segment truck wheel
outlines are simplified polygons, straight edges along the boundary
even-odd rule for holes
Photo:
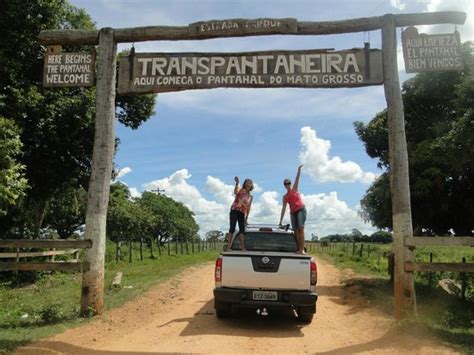
[[[219,318],[226,318],[230,316],[231,314],[231,304],[229,303],[219,302],[215,302],[215,308],[216,316]]]
[[[305,324],[310,324],[312,321],[314,314],[312,309],[310,308],[312,307],[308,307],[300,306],[302,307],[298,307],[297,312],[298,316],[298,320]]]

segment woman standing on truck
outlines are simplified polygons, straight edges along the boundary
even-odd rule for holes
[[[234,190],[235,198],[233,203],[231,207],[230,216],[229,214],[230,224],[229,232],[227,235],[227,242],[230,244],[232,240],[232,237],[235,231],[236,224],[238,223],[239,227],[239,232],[241,245],[241,249],[245,251],[244,240],[245,226],[247,223],[248,215],[249,215],[253,197],[250,193],[254,189],[253,183],[251,179],[245,179],[242,187],[239,186],[239,177],[235,175],[235,185]]]
[[[302,200],[301,195],[298,191],[298,187],[302,164],[297,168],[297,172],[293,186],[291,186],[291,180],[287,177],[283,182],[284,186],[288,192],[283,196],[283,200],[281,214],[279,225],[281,225],[286,211],[286,205],[289,204],[290,208],[290,214],[292,227],[295,232],[299,248],[297,253],[305,254],[305,247],[304,224],[306,220],[307,214],[306,208]]]

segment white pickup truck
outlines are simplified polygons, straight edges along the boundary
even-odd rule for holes
[[[293,308],[296,312],[299,320],[305,323],[310,323],[316,310],[316,303],[318,296],[316,292],[317,274],[317,267],[313,256],[296,253],[298,249],[295,235],[291,230],[271,227],[247,227],[244,239],[245,250],[241,250],[240,237],[234,238],[228,250],[222,252],[216,261],[215,272],[214,305],[217,317],[221,318],[229,316],[234,313],[241,307],[247,307],[254,308],[258,314],[267,315],[270,309],[281,307]]]

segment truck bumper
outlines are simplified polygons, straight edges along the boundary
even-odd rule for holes
[[[318,294],[305,291],[277,291],[278,295],[277,300],[273,301],[261,300],[252,300],[252,294],[254,290],[250,289],[217,288],[214,288],[214,296],[215,302],[231,304],[250,307],[254,306],[281,307],[286,307],[293,306],[297,307],[302,306],[309,307],[313,307],[313,313],[315,313],[316,309],[315,305],[318,298]]]

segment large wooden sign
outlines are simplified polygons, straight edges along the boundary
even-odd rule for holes
[[[229,36],[247,34],[260,33],[258,34],[267,33],[269,34],[280,33],[297,33],[297,20],[293,18],[274,19],[270,18],[263,18],[259,19],[236,19],[218,20],[204,21],[193,23],[188,26],[190,35],[202,34],[209,35],[217,34]]]
[[[95,69],[95,53],[47,53],[45,57],[43,76],[43,87],[88,87],[94,85]]]
[[[415,27],[409,27],[402,33],[402,40],[403,52],[405,63],[406,72],[411,73],[431,71],[462,70],[464,66],[461,45],[460,36],[458,32],[450,34],[436,34],[432,35],[424,34],[419,34]]]
[[[382,55],[380,50],[354,49],[340,52],[315,50],[232,53],[140,53],[127,57],[120,58],[118,93],[153,93],[194,89],[225,87],[246,87],[253,88],[276,87],[302,87],[306,88],[329,87],[354,87],[381,84],[383,80],[382,67]]]

